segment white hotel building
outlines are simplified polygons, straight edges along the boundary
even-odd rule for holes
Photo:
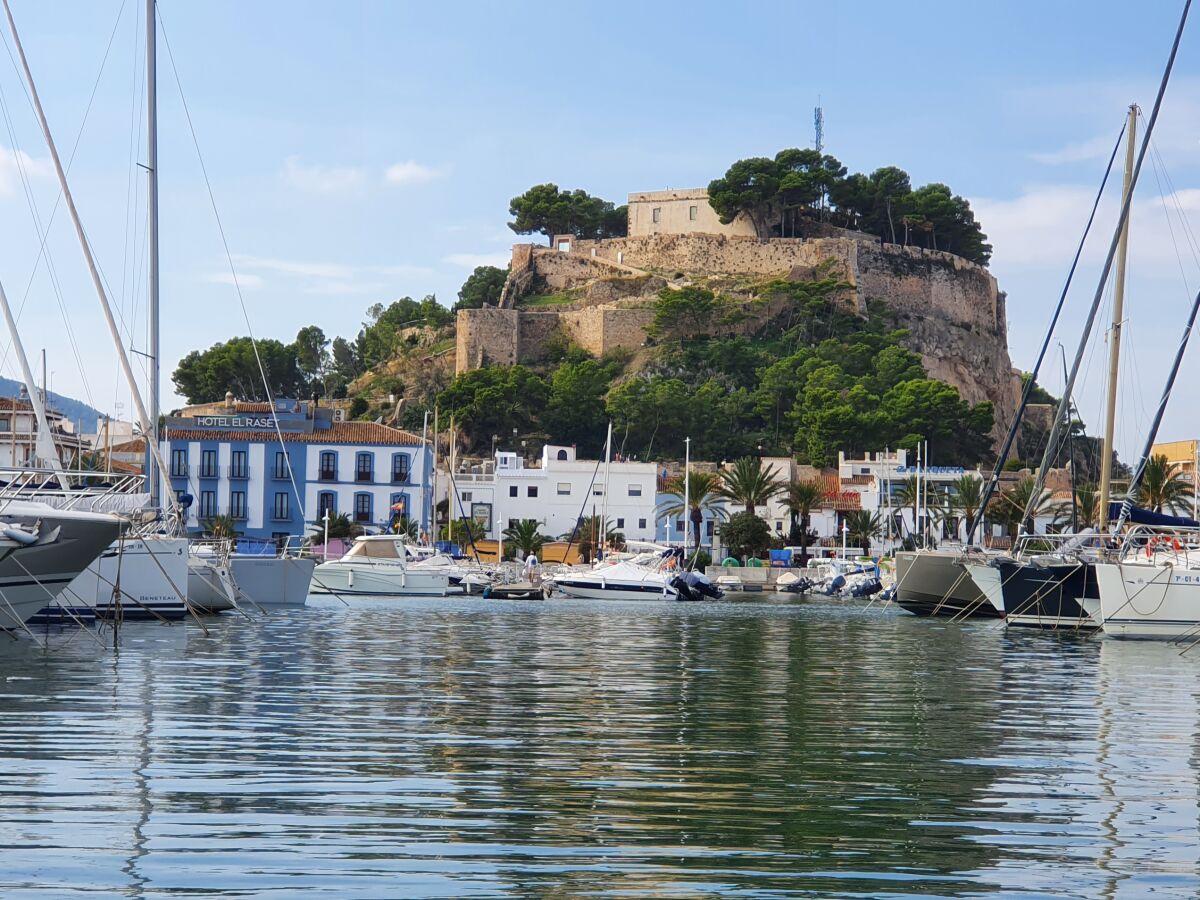
[[[611,527],[629,539],[654,541],[656,532],[655,516],[657,467],[651,462],[611,462],[607,471],[603,461],[577,459],[575,447],[548,445],[544,447],[539,465],[528,467],[520,454],[499,450],[492,461],[455,472],[452,480],[447,470],[438,471],[438,500],[451,499],[451,518],[470,517],[480,524],[478,537],[497,538],[504,528],[524,518],[538,521],[542,535],[554,539],[571,532],[581,517],[607,515]]]

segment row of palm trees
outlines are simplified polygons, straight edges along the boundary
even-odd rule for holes
[[[728,517],[728,505],[739,505],[751,515],[777,497],[790,514],[792,527],[800,527],[801,566],[806,565],[811,516],[825,503],[825,491],[818,481],[784,482],[773,465],[764,467],[760,458],[744,457],[719,472],[691,471],[687,485],[682,476],[672,476],[665,485],[665,492],[673,497],[657,510],[660,518],[673,519],[685,514],[691,526],[694,547],[699,547],[705,514],[721,521]],[[1099,522],[1099,493],[1091,484],[1077,488],[1072,501],[1052,505],[1050,493],[1042,489],[1036,503],[1030,503],[1036,487],[1035,479],[1027,476],[996,496],[985,513],[988,521],[1005,526],[1011,534],[1021,527],[1027,509],[1035,517],[1052,513],[1058,527],[1072,522],[1072,508],[1079,528],[1093,527]],[[1138,504],[1156,512],[1182,512],[1189,508],[1195,495],[1193,486],[1176,464],[1169,463],[1165,456],[1153,456],[1148,463],[1139,489]],[[982,499],[983,480],[965,473],[950,484],[948,493],[934,498],[927,512],[940,531],[955,534],[960,523],[972,532]],[[871,543],[881,535],[885,526],[879,514],[855,509],[844,514],[847,542],[869,554]],[[525,555],[540,552],[548,538],[540,534],[537,520],[522,520],[504,530],[505,541]],[[894,496],[899,507],[912,509],[914,522],[920,502],[920,485],[913,475],[898,486]],[[573,539],[593,543],[600,533],[610,536],[609,523],[585,522]]]

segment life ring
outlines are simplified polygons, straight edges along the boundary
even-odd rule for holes
[[[1172,549],[1177,553],[1182,552],[1182,544],[1177,537],[1162,535],[1151,536],[1147,543],[1145,551],[1147,558],[1151,558],[1156,550],[1160,547],[1166,547]]]

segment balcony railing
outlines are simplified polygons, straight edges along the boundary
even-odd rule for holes
[[[216,466],[206,466],[202,465],[199,470],[198,477],[205,479],[219,478],[219,468]]]
[[[409,483],[411,472],[407,468],[402,470],[397,470],[392,472],[392,483],[397,484],[405,484]]]
[[[188,464],[179,464],[181,465],[172,464],[170,467],[170,477],[175,478],[188,478],[190,471]]]
[[[248,480],[249,476],[248,466],[229,466],[229,478],[232,480]]]
[[[355,511],[354,517],[354,521],[361,523],[370,522],[371,518],[371,515],[369,511]]]
[[[337,481],[337,477],[336,470],[326,469],[319,469],[319,480],[321,481],[330,482]]]
[[[289,480],[290,476],[288,468],[286,467],[275,467],[272,471],[271,477],[275,480]]]
[[[272,510],[272,521],[281,522],[291,520],[290,510],[286,509],[279,509],[277,508]]]
[[[244,521],[248,519],[248,513],[246,509],[231,511],[231,518],[238,521]]]
[[[356,482],[363,483],[373,483],[373,472],[369,471],[360,471],[356,471]]]

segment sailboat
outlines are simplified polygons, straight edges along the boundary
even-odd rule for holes
[[[1102,592],[1098,564],[1111,554],[1113,538],[1107,533],[1121,332],[1124,322],[1123,304],[1131,202],[1171,74],[1191,3],[1183,10],[1137,158],[1134,153],[1138,108],[1131,104],[1125,129],[1126,147],[1123,193],[1119,217],[1076,353],[1023,519],[1028,521],[1041,493],[1060,431],[1069,420],[1070,399],[1115,258],[1117,268],[1110,345],[1100,493],[1101,534],[1059,535],[1053,549],[1045,548],[1046,538],[1025,537],[1024,547],[1038,552],[994,561],[986,568],[976,565],[967,567],[972,577],[1009,624],[1056,628],[1096,628],[1101,622],[1096,614]],[[1159,422],[1172,387],[1190,331],[1190,322],[1159,405]],[[1157,430],[1157,421],[1151,430],[1148,449]],[[1131,494],[1136,488],[1136,479],[1130,485]],[[1120,530],[1124,515],[1113,532]]]
[[[110,540],[108,550],[73,582],[58,612],[74,616],[122,619],[179,619],[187,615],[186,594],[188,578],[187,556],[178,552],[187,540],[178,533],[182,519],[175,496],[169,496],[169,511],[161,512],[159,472],[163,467],[157,439],[159,404],[157,171],[156,83],[154,76],[156,18],[154,0],[147,0],[148,185],[149,237],[149,383],[150,405],[148,411],[121,338],[90,244],[86,236],[8,1],[3,0],[7,21],[36,116],[50,155],[63,197],[96,292],[147,443],[146,482],[148,507],[126,518],[127,539]]]

